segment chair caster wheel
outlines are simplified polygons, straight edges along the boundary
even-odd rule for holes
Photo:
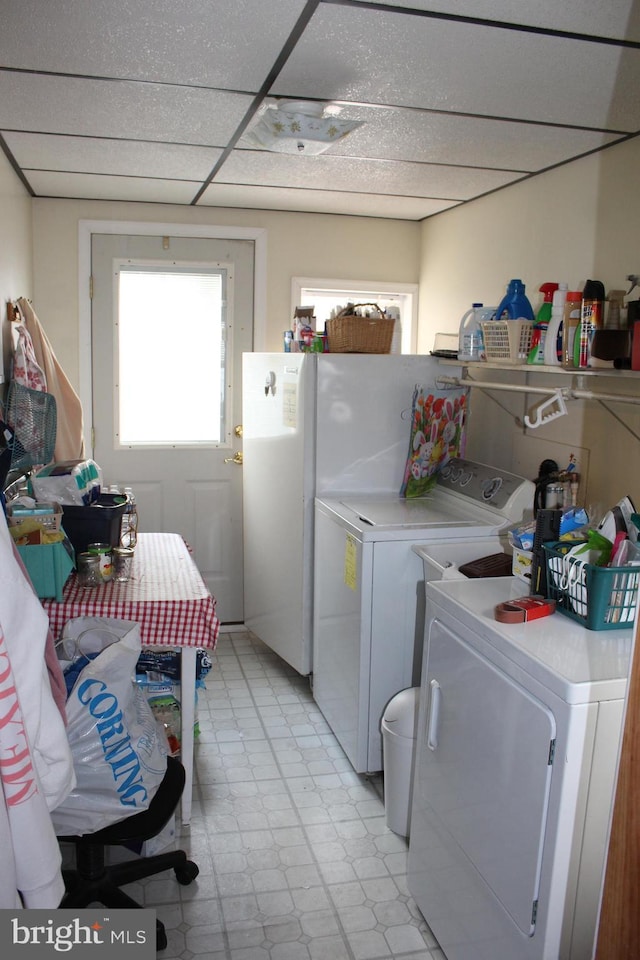
[[[184,865],[178,868],[175,868],[175,875],[178,882],[182,885],[188,885],[199,875],[199,867],[193,862],[187,860]]]
[[[162,922],[156,919],[156,950],[158,951],[166,949],[168,942],[166,932],[164,926]]]

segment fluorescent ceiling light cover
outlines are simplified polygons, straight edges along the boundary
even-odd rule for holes
[[[276,106],[268,106],[253,127],[246,132],[242,139],[246,145],[280,153],[314,155],[321,154],[352,131],[363,125],[362,121],[340,120],[334,108],[325,109],[328,105],[297,101],[293,102],[284,102]]]

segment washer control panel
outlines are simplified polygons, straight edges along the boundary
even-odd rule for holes
[[[519,520],[527,511],[532,509],[535,486],[533,482],[502,469],[463,458],[452,458],[439,471],[437,483],[439,489],[451,492],[480,504],[486,505],[507,517]]]

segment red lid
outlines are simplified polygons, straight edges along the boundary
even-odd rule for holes
[[[568,291],[566,295],[566,301],[582,301],[582,291]]]

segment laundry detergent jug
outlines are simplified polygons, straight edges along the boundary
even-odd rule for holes
[[[497,320],[514,319],[522,319],[534,321],[534,314],[532,306],[525,293],[525,286],[520,279],[513,279],[509,282],[506,294],[503,298],[498,307],[495,315]]]
[[[472,308],[465,313],[460,321],[458,360],[463,361],[479,361],[484,359],[484,342],[481,323],[490,320],[494,315],[495,307],[484,307],[482,303],[473,303]]]

